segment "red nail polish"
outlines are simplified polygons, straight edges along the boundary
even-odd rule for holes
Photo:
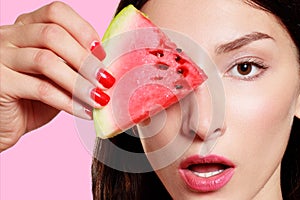
[[[103,60],[105,58],[106,54],[100,42],[99,41],[95,41],[93,42],[92,43],[90,49],[93,55],[97,57],[98,59]]]
[[[114,84],[116,80],[115,79],[112,75],[102,68],[98,71],[97,76],[98,77],[96,77],[99,83],[103,85],[106,88],[111,88]]]
[[[110,100],[110,97],[100,89],[98,88],[96,88],[91,91],[91,96],[96,102],[102,106],[103,106],[107,105]]]

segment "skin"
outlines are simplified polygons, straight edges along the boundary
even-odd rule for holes
[[[159,177],[171,195],[175,199],[223,199],[238,200],[242,199],[269,200],[282,199],[280,185],[280,174],[281,160],[287,144],[294,116],[299,117],[300,110],[299,85],[299,66],[296,48],[287,32],[274,16],[238,0],[221,1],[217,0],[204,1],[195,1],[189,4],[182,0],[167,0],[161,1],[151,0],[142,9],[156,25],[183,33],[195,40],[205,50],[216,65],[221,76],[226,96],[226,102],[225,106],[226,114],[224,122],[219,124],[215,132],[221,133],[217,143],[210,153],[225,157],[233,162],[236,167],[233,177],[222,189],[209,193],[201,193],[190,190],[179,176],[178,170],[180,162],[188,157],[199,153],[209,134],[209,128],[211,121],[211,107],[209,91],[205,84],[196,91],[196,95],[198,103],[198,112],[202,114],[199,120],[194,141],[181,157],[163,169],[155,170]],[[179,104],[173,106],[166,111],[167,116],[165,125],[158,134],[150,138],[141,140],[146,153],[160,149],[174,139],[178,132],[183,135],[182,127],[184,123],[181,117],[182,113]],[[255,40],[234,49],[218,48],[237,39],[255,32],[265,33],[268,37]],[[244,75],[238,72],[235,63],[248,61],[264,64],[264,68],[257,68],[254,63],[250,74]],[[141,128],[152,125],[148,122],[140,125],[140,134],[144,134]],[[151,164],[155,163],[155,158],[149,158]]]
[[[100,38],[92,26],[81,17],[70,7],[64,3],[60,2],[54,2],[30,13],[23,14],[18,17],[13,25],[1,26],[0,31],[1,38],[0,45],[1,51],[0,72],[1,76],[0,83],[1,87],[0,98],[0,152],[14,145],[20,138],[23,134],[39,127],[47,123],[62,110],[85,119],[91,119],[91,109],[94,107],[102,107],[90,97],[88,92],[97,87],[103,89],[96,79],[96,71],[104,65],[100,62],[105,56],[105,52],[98,49],[98,59],[91,55],[90,48],[94,41],[100,41]],[[86,64],[88,58],[93,64]],[[77,97],[74,102],[72,97]]]
[[[178,175],[178,165],[184,159],[199,152],[209,134],[208,130],[211,122],[211,103],[208,89],[205,84],[196,91],[198,109],[194,111],[202,113],[198,125],[194,130],[196,134],[193,143],[184,154],[168,166],[156,172],[174,199],[227,199],[233,200],[248,199],[281,199],[280,182],[280,164],[288,139],[293,117],[300,117],[300,112],[298,63],[294,44],[285,30],[273,16],[236,0],[220,1],[216,0],[204,1],[193,1],[193,5],[181,0],[168,0],[160,1],[152,0],[145,5],[143,10],[157,25],[184,33],[200,44],[216,64],[222,77],[226,98],[226,118],[214,131],[221,133],[217,143],[210,153],[226,157],[236,165],[234,176],[228,184],[220,190],[210,193],[197,193],[190,190]],[[48,122],[61,110],[65,111],[83,118],[91,118],[85,111],[85,107],[100,107],[87,96],[73,91],[79,76],[83,83],[82,91],[86,91],[95,86],[100,87],[93,76],[79,70],[90,51],[91,42],[101,40],[94,29],[68,6],[60,2],[54,2],[33,12],[19,16],[14,24],[0,27],[1,62],[0,125],[0,152],[14,145],[24,133],[39,127]],[[176,104],[167,110],[167,121],[160,133],[151,138],[142,140],[143,145],[146,152],[157,150],[169,143],[177,132],[180,132],[182,124],[180,106]],[[264,70],[255,71],[259,76],[247,81],[233,69],[235,63],[243,57],[262,62],[268,67]],[[216,47],[254,32],[260,32],[270,36],[274,39],[262,39],[225,53],[217,53]],[[65,47],[72,47],[69,55],[61,53]],[[84,104],[72,101],[72,95],[76,96]],[[52,68],[48,68],[45,60],[51,63]],[[40,33],[42,37],[31,37]],[[62,57],[68,64],[60,62]],[[73,19],[71,24],[68,19]]]

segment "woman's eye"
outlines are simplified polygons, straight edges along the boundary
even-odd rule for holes
[[[231,68],[227,71],[226,76],[246,80],[250,80],[257,77],[266,69],[263,64],[260,64],[252,62],[242,62],[236,64]]]

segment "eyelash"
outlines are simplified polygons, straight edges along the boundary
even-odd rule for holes
[[[260,77],[268,68],[264,62],[256,58],[248,58],[235,62],[225,74],[226,78],[227,77],[236,78],[240,80],[248,81],[252,81]],[[251,75],[253,76],[238,74],[240,75],[226,75],[226,74],[231,72],[235,69],[237,74],[238,72],[239,74],[237,67],[247,64],[249,66],[251,66],[251,71],[253,71],[253,68],[256,68],[257,72],[255,72],[255,75]]]

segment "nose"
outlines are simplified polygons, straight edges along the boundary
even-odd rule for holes
[[[216,139],[225,132],[225,126],[222,112],[222,106],[224,102],[220,102],[217,98],[216,94],[211,91],[208,83],[204,83],[199,87],[187,98],[183,99],[183,105],[187,105],[184,111],[183,127],[184,133],[188,133],[200,138],[203,141],[207,141],[211,140]]]

